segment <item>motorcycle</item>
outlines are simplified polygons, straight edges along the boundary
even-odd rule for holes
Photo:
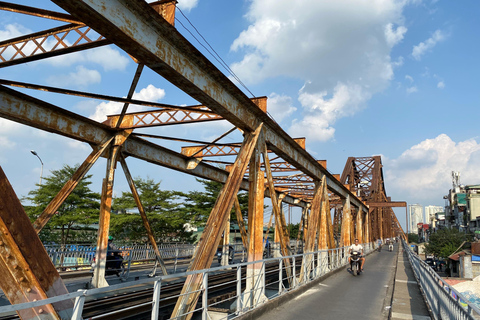
[[[105,276],[110,275],[115,275],[118,277],[123,277],[125,274],[125,266],[124,259],[122,255],[120,250],[115,250],[112,252],[108,252],[106,261],[105,272]],[[94,256],[92,266],[92,272],[95,267],[96,263],[96,260]]]
[[[234,260],[235,250],[233,246],[229,246],[228,251],[228,260],[229,264],[232,264],[233,260]],[[222,253],[223,255],[222,248],[218,248],[216,255],[217,257],[218,263],[221,263],[222,259]]]
[[[389,245],[389,251],[392,252],[393,250],[393,245],[391,242]]]
[[[360,259],[361,257],[360,252],[356,251],[353,251],[351,255],[351,261],[350,265],[352,273],[355,276],[361,272],[361,263]]]

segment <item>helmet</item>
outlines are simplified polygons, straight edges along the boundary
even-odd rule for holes
[[[113,238],[114,237],[110,236],[109,235],[108,240],[113,240]]]

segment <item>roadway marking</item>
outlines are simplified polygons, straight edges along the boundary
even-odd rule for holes
[[[415,281],[410,281],[397,279],[394,281],[398,282],[410,284],[417,284],[417,282]]]
[[[326,287],[330,287],[328,285],[320,283],[319,285],[318,283],[318,285]]]
[[[414,320],[431,320],[431,317],[428,316],[418,315],[405,314],[401,313],[392,312],[391,319],[395,319]]]

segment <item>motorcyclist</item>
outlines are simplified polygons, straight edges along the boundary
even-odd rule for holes
[[[121,252],[119,251],[113,243],[113,237],[109,235],[108,239],[107,252],[107,260],[111,260],[111,267],[113,267],[113,269],[120,269],[123,259],[119,253]]]
[[[359,240],[357,239],[355,239],[355,243],[354,244],[350,246],[349,251],[350,256],[349,257],[349,265],[351,265],[351,255],[353,251],[361,252],[360,253],[360,257],[361,267],[360,265],[361,271],[363,271],[363,267],[365,260],[364,256],[363,258],[364,252],[363,246],[359,244]]]

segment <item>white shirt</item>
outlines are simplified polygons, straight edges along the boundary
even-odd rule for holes
[[[362,253],[363,249],[363,246],[359,244],[358,245],[355,244],[351,245],[350,250],[351,251],[359,251],[357,252]]]

